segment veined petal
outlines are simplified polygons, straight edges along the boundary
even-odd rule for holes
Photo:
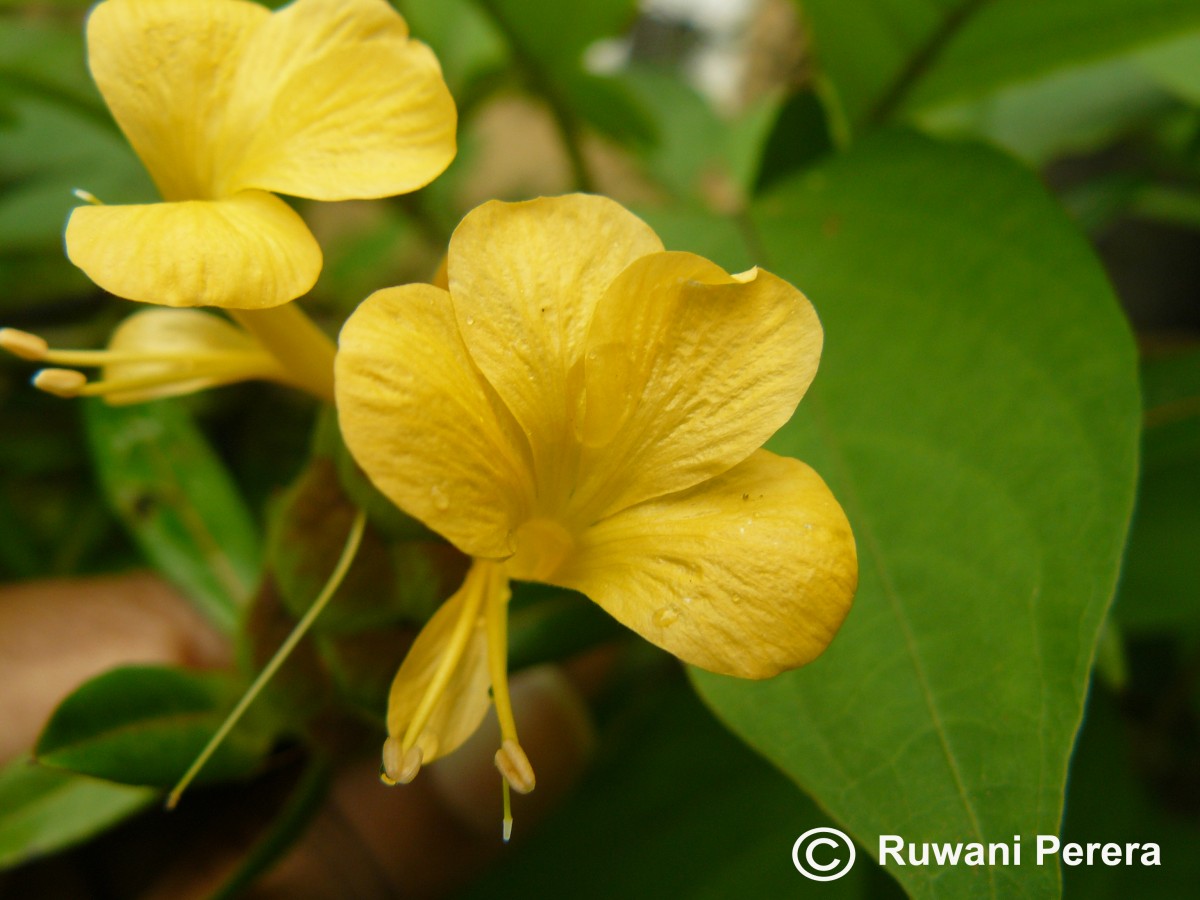
[[[820,477],[804,463],[759,450],[729,472],[684,492],[639,504],[594,525],[580,536],[574,553],[551,580],[584,593],[627,626],[684,661],[718,673],[760,679],[811,661],[825,649],[847,614],[858,583],[854,540],[844,513]]]
[[[585,520],[596,520],[632,504],[688,488],[723,472],[749,456],[789,419],[816,373],[822,346],[822,330],[813,307],[800,291],[762,269],[732,277],[710,261],[688,253],[663,252],[638,259],[618,276],[597,306],[588,335],[585,362],[585,404],[578,428],[583,447],[574,504],[586,512]]]
[[[247,46],[228,126],[229,137],[244,136],[244,146],[229,149],[231,164],[226,189],[251,187],[322,200],[380,197],[410,191],[427,184],[445,169],[455,155],[456,109],[434,54],[420,42],[408,40],[404,21],[384,0],[299,0],[270,18]]]
[[[68,222],[65,239],[69,258],[103,289],[127,299],[178,307],[209,305],[249,309],[276,306],[306,293],[315,282],[322,264],[321,250],[301,218],[282,200],[262,191],[247,191],[221,201],[189,201],[123,206],[85,206],[74,209]]]
[[[526,518],[532,489],[528,451],[514,421],[470,361],[447,292],[430,285],[414,284],[376,292],[359,306],[342,329],[335,364],[335,388],[340,424],[349,449],[377,487],[401,508],[450,540],[462,551],[478,558],[502,558],[512,553],[510,533]]]
[[[262,5],[241,0],[107,0],[94,7],[87,24],[88,61],[92,74],[112,113],[167,200],[213,199],[224,123],[240,59],[251,36],[272,15]]]
[[[613,201],[598,196],[572,195],[517,203],[488,202],[467,215],[452,236],[447,257],[450,289],[465,341],[473,359],[530,438],[541,494],[568,491],[570,462],[563,457],[574,443],[575,400],[582,383],[581,358],[594,307],[615,277],[635,259],[662,250],[662,244],[648,225]]]
[[[442,663],[455,641],[455,630],[465,629],[465,643],[444,687],[438,694],[428,718],[414,742],[422,751],[421,763],[428,763],[455,750],[479,727],[490,705],[486,631],[482,605],[470,593],[479,589],[468,579],[455,595],[443,604],[422,629],[405,658],[393,682],[388,701],[387,722],[388,734],[401,741],[420,707]]]

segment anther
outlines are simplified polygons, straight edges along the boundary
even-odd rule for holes
[[[74,189],[72,192],[74,196],[83,201],[93,205],[104,205],[104,203],[89,191],[82,189]]]
[[[32,361],[43,360],[49,349],[47,342],[39,336],[13,328],[2,328],[0,332],[0,348],[21,358]]]
[[[523,794],[528,794],[534,789],[536,782],[534,772],[526,754],[517,742],[506,738],[495,756],[495,764],[507,783],[517,792]]]
[[[42,391],[64,398],[72,398],[77,396],[87,383],[87,378],[80,372],[73,370],[52,368],[40,370],[32,379],[33,386]]]
[[[383,772],[385,784],[406,784],[411,782],[419,772],[423,761],[423,752],[420,746],[414,746],[405,750],[401,739],[394,736],[385,741],[383,749]]]

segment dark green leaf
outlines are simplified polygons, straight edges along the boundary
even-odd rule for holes
[[[148,558],[166,578],[174,583],[217,625],[230,632],[258,577],[260,549],[254,522],[223,465],[178,401],[169,400],[125,407],[111,407],[96,399],[85,404],[89,440],[99,480],[110,502]]]
[[[1200,565],[1196,562],[1200,541],[1200,352],[1192,351],[1147,360],[1142,369],[1146,411],[1140,491],[1123,572],[1116,616],[1128,630],[1200,629]]]
[[[159,667],[130,666],[112,670],[83,684],[57,707],[39,738],[34,752],[41,763],[126,784],[172,787],[184,773],[225,718],[244,685],[221,673],[199,673]],[[202,771],[199,781],[212,781],[248,775],[259,764],[269,746],[269,737],[242,724],[231,733]]]
[[[40,766],[23,757],[0,769],[0,870],[70,846],[104,830],[148,805],[157,794],[151,789],[116,784]]]
[[[1200,843],[1200,826],[1186,809],[1171,809],[1168,805],[1194,797],[1194,787],[1161,785],[1157,792],[1135,762],[1135,736],[1110,692],[1094,688],[1073,761],[1071,782],[1062,838],[1063,842],[1088,843],[1146,844],[1155,842],[1161,851],[1160,866],[1141,866],[1141,849],[1133,855],[1138,865],[1065,866],[1062,872],[1066,897],[1093,900],[1123,900],[1130,897],[1169,900],[1191,896],[1200,880],[1200,856],[1194,850]],[[1194,773],[1196,761],[1184,762]]]
[[[797,414],[768,447],[807,460],[827,479],[854,526],[860,557],[861,589],[845,626],[823,658],[805,668],[759,684],[696,673],[703,695],[730,725],[802,784],[873,853],[879,833],[902,834],[909,841],[995,841],[1058,830],[1066,772],[1101,625],[1112,594],[1133,499],[1139,410],[1133,342],[1104,275],[1085,242],[1033,177],[1007,158],[978,147],[940,145],[904,133],[888,133],[764,196],[752,212],[766,256],[763,263],[809,294],[825,324],[825,351],[817,379]],[[1059,878],[1055,867],[961,868],[888,868],[915,897],[1054,896]]]

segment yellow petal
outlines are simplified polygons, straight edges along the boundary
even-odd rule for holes
[[[402,739],[419,708],[451,644],[457,625],[468,629],[465,646],[448,682],[438,697],[415,745],[422,749],[422,763],[428,763],[455,750],[479,727],[490,705],[486,634],[483,606],[476,602],[470,610],[472,584],[469,579],[452,598],[445,602],[423,628],[405,658],[393,682],[388,702],[387,725],[389,735]],[[471,620],[462,622],[465,615]]]
[[[145,386],[126,390],[118,390],[104,394],[106,402],[116,405],[144,402],[162,397],[181,395],[213,387],[251,379],[269,379],[287,383],[289,377],[283,367],[249,335],[223,319],[197,310],[152,309],[136,313],[125,320],[114,331],[108,347],[117,357],[127,356],[130,360],[104,365],[104,379],[112,383],[145,382]],[[149,355],[144,361],[133,358],[139,353]]]
[[[113,115],[150,172],[165,200],[212,199],[220,160],[216,147],[223,142],[224,115],[234,89],[237,69],[248,40],[271,15],[263,6],[240,0],[107,0],[94,8],[87,25],[88,65]]]
[[[433,286],[415,284],[376,292],[359,306],[342,329],[335,364],[335,391],[340,424],[349,449],[377,487],[392,501],[474,557],[501,558],[511,553],[510,532],[525,518],[532,490],[527,450],[514,422],[469,360],[447,292]]]
[[[802,293],[784,281],[760,269],[734,277],[701,257],[685,253],[658,253],[635,261],[616,279],[597,306],[587,340],[584,408],[578,431],[584,446],[574,503],[584,509],[587,522],[647,499],[685,489],[723,472],[750,455],[789,419],[816,373],[822,347],[822,330],[814,310]]]
[[[189,201],[130,206],[85,206],[74,209],[66,229],[67,256],[99,286],[121,298],[178,307],[209,305],[238,308],[264,308],[284,303],[310,290],[319,273],[322,260],[320,248],[300,217],[280,199],[261,191],[248,191],[222,201]]]
[[[230,156],[238,159],[228,176],[227,189],[253,187],[321,200],[382,197],[412,191],[430,182],[448,166],[455,154],[456,109],[434,54],[423,43],[407,40],[403,20],[382,0],[300,0],[271,18],[248,45],[228,130],[253,139]]]
[[[804,463],[760,450],[726,474],[679,494],[653,500],[625,510],[593,526],[580,537],[573,556],[554,577],[554,582],[583,592],[627,626],[684,661],[718,673],[760,679],[809,662],[825,650],[847,613],[857,586],[857,563],[853,536],[842,509],[818,475]]]
[[[511,204],[492,201],[468,213],[450,240],[448,260],[450,290],[470,355],[530,437],[542,493],[567,491],[564,454],[566,445],[573,442],[575,401],[582,377],[580,362],[592,312],[613,279],[635,259],[662,250],[662,243],[646,224],[613,201],[598,196],[574,195]]]

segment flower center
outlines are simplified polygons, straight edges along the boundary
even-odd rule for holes
[[[527,581],[547,581],[566,559],[574,546],[574,539],[565,527],[552,519],[538,517],[527,521],[516,530],[515,537],[516,553],[505,563],[510,578]]]

